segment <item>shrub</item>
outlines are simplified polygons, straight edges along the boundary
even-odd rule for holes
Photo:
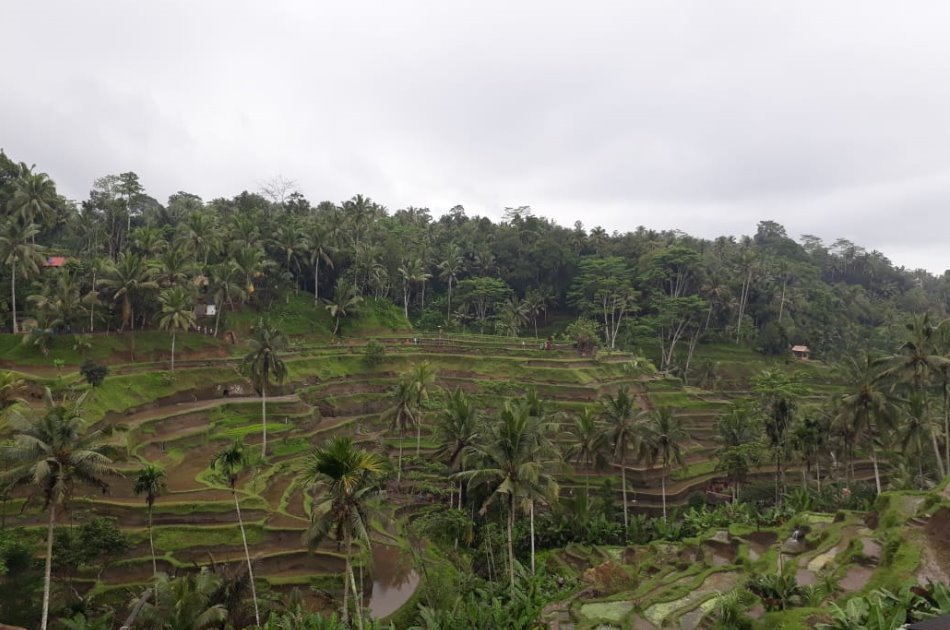
[[[86,382],[93,387],[98,387],[103,383],[109,371],[108,367],[90,360],[86,360],[80,367],[80,372]]]
[[[371,339],[363,348],[362,361],[365,367],[374,368],[378,366],[383,360],[385,353],[385,347],[375,339]]]

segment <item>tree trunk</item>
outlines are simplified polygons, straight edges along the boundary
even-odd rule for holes
[[[626,476],[625,455],[621,457],[622,489],[623,511],[624,524],[625,536],[628,531],[628,508],[627,493]]]
[[[344,543],[346,547],[345,554],[345,570],[343,596],[342,619],[344,626],[348,626],[349,618],[349,588],[350,576],[352,571],[351,566],[351,548],[349,538],[349,534],[347,534],[346,539]]]
[[[266,420],[266,389],[267,379],[265,375],[262,381],[262,458],[266,458],[267,435]]]
[[[175,366],[175,357],[176,335],[176,331],[173,327],[172,337],[171,352],[171,366],[170,371],[174,372]]]
[[[11,291],[12,313],[12,333],[17,335],[18,331],[17,319],[16,300],[16,264],[14,261],[11,265],[12,272],[11,273]],[[45,620],[43,626],[45,629]]]
[[[877,495],[880,495],[881,491],[881,483],[876,452],[876,448],[872,445],[872,460],[874,472],[876,491]]]
[[[315,262],[314,267],[315,280],[314,283],[314,306],[317,307],[319,299],[319,259]]]
[[[534,500],[532,499],[529,504],[530,537],[531,553],[531,570],[533,576],[535,573],[535,539],[534,516]]]
[[[153,537],[152,512],[153,512],[151,504],[148,509],[148,523],[149,541],[153,567],[153,577],[157,577],[157,564],[154,546]]]
[[[408,282],[404,280],[404,289],[403,293],[404,301],[404,315],[408,322],[408,303],[409,295]]]
[[[403,428],[400,435],[400,441],[397,464],[397,487],[400,485],[401,479],[402,462],[403,452],[403,442],[405,438],[405,429]]]
[[[661,475],[661,488],[662,502],[663,520],[666,521],[667,519],[666,486],[665,484],[666,478],[666,468],[664,465],[663,471]]]
[[[452,284],[452,277],[450,276],[448,280],[448,288],[447,305],[447,309],[446,322],[448,322],[451,316],[451,306]]]
[[[213,337],[217,337],[218,333],[220,314],[224,304],[216,305],[216,311],[214,328]]]
[[[781,323],[783,318],[785,298],[787,282],[787,277],[783,279],[782,292],[780,302],[780,308],[778,321]]]
[[[937,433],[932,422],[930,428],[930,434],[940,477],[942,479],[948,475],[941,455],[937,437]]]
[[[946,465],[946,470],[950,472],[950,400],[948,400],[948,396],[950,396],[950,391],[945,384],[944,389],[944,445]]]
[[[416,457],[419,457],[420,453],[421,443],[421,427],[422,415],[420,410],[419,416],[416,420],[417,432],[417,442]]]
[[[51,576],[55,515],[56,502],[54,501],[50,503],[50,511],[48,527],[44,576],[44,587],[40,630],[47,630],[50,598]]]
[[[510,494],[507,524],[507,536],[508,558],[511,595],[514,595],[515,582],[514,563],[513,540],[513,528],[515,504],[514,498],[514,494]]]
[[[234,499],[236,511],[238,517],[239,523],[249,576],[249,581],[254,605],[256,625],[260,626],[260,617],[253,572],[246,535],[241,514],[237,492],[232,485],[232,494]]]
[[[819,495],[821,492],[821,477],[820,464],[820,460],[816,458],[816,476],[817,488]]]
[[[94,332],[94,324],[95,302],[91,300],[90,311],[90,323],[89,332],[92,333]],[[94,268],[92,278],[92,287],[91,291],[95,292],[96,288],[96,272]]]

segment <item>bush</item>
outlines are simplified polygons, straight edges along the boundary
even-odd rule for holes
[[[363,352],[362,361],[364,365],[369,368],[376,368],[382,361],[385,354],[385,347],[375,339],[371,339],[363,348]]]
[[[80,367],[80,372],[87,383],[93,387],[98,387],[103,383],[109,371],[108,367],[90,360],[86,360]]]

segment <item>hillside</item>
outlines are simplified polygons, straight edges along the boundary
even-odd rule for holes
[[[236,483],[259,591],[285,594],[304,586],[308,605],[321,609],[328,605],[325,593],[341,590],[342,557],[338,546],[329,542],[310,552],[302,541],[313,503],[299,476],[311,449],[336,435],[347,435],[394,461],[402,445],[405,459],[401,483],[388,482],[387,503],[395,514],[412,519],[452,500],[453,484],[435,460],[434,420],[451,390],[462,389],[488,417],[498,412],[505,397],[520,398],[530,389],[566,418],[627,387],[642,411],[668,406],[681,419],[689,436],[682,462],[665,486],[669,509],[707,503],[707,491],[724,476],[717,468],[716,421],[734,401],[752,395],[750,378],[769,366],[796,375],[818,400],[841,387],[822,363],[771,359],[727,344],[700,347],[697,358],[716,364],[714,389],[704,389],[652,371],[637,357],[623,351],[582,357],[567,343],[544,349],[535,340],[460,334],[422,334],[378,326],[376,315],[352,323],[350,331],[362,336],[336,340],[294,327],[290,316],[282,321],[295,334],[284,358],[288,378],[269,392],[267,413],[271,450],[266,462],[257,457]],[[127,478],[111,481],[108,495],[85,494],[72,500],[69,521],[80,524],[95,516],[115,517],[132,547],[105,567],[82,569],[68,578],[72,589],[118,605],[148,585],[152,575],[145,502],[131,491],[136,470],[153,463],[167,470],[167,490],[155,503],[153,518],[158,569],[171,575],[210,563],[240,563],[243,550],[230,490],[209,468],[213,456],[237,438],[255,452],[261,441],[261,399],[238,369],[244,346],[193,333],[180,335],[180,353],[174,374],[166,370],[167,353],[159,344],[162,334],[96,335],[87,354],[111,366],[103,385],[87,390],[85,417],[93,428],[118,428],[112,443],[126,454],[119,463]],[[679,512],[675,522],[689,523],[686,537],[625,547],[576,545],[545,553],[543,561],[552,573],[598,584],[545,609],[545,618],[556,627],[592,627],[611,622],[642,628],[680,623],[691,628],[711,609],[713,596],[738,586],[750,573],[775,570],[778,545],[804,524],[808,532],[801,546],[782,561],[796,566],[799,585],[812,585],[819,578],[838,581],[838,597],[902,583],[911,575],[950,569],[942,552],[921,565],[921,539],[942,529],[928,520],[944,499],[923,494],[882,496],[873,512],[804,513],[760,527],[747,514]],[[366,605],[377,616],[390,615],[411,600],[420,578],[412,566],[392,559],[405,524],[377,530]],[[77,357],[70,348],[56,346],[41,362],[5,336],[9,349],[5,366],[19,370],[30,386],[31,406],[38,407],[39,387],[65,388],[78,385]],[[426,360],[436,375],[418,436],[394,432],[385,416],[400,376]],[[600,470],[578,464],[559,473],[561,497],[611,492],[619,503],[618,468],[615,462]],[[656,516],[661,512],[660,465],[637,460],[627,467],[633,512]],[[3,506],[9,522],[40,534],[46,519],[38,504],[24,508],[18,493]],[[816,612],[807,606],[790,615],[770,613],[762,622],[790,626]],[[765,463],[749,472],[747,483],[771,480],[775,468]],[[366,360],[367,333],[385,350],[374,365]],[[862,459],[856,466],[857,479],[871,479],[870,463]],[[608,586],[596,582],[606,563],[616,574]],[[570,437],[563,426],[552,438],[565,447]],[[52,370],[46,366],[60,358],[65,363]],[[582,577],[585,568],[594,567],[595,576]],[[134,343],[137,362],[128,361]]]

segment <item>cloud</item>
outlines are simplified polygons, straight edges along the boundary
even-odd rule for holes
[[[341,200],[361,191],[392,208],[415,204],[441,212],[460,202],[471,212],[499,217],[504,207],[526,204],[568,226],[577,219],[609,229],[674,228],[705,236],[753,232],[756,221],[769,218],[785,224],[790,234],[816,233],[830,240],[842,236],[883,252],[900,264],[942,272],[950,263],[940,240],[950,227],[950,213],[943,212],[950,186],[950,43],[943,32],[950,10],[939,3],[904,11],[887,2],[796,3],[542,2],[257,3],[244,1],[131,3],[115,0],[90,3],[38,1],[7,6],[0,52],[19,62],[5,67],[7,93],[0,101],[3,146],[13,158],[36,163],[54,177],[66,195],[84,197],[96,176],[135,169],[151,194],[160,200],[181,189],[209,198],[232,195],[278,173],[296,180],[311,200]]]

